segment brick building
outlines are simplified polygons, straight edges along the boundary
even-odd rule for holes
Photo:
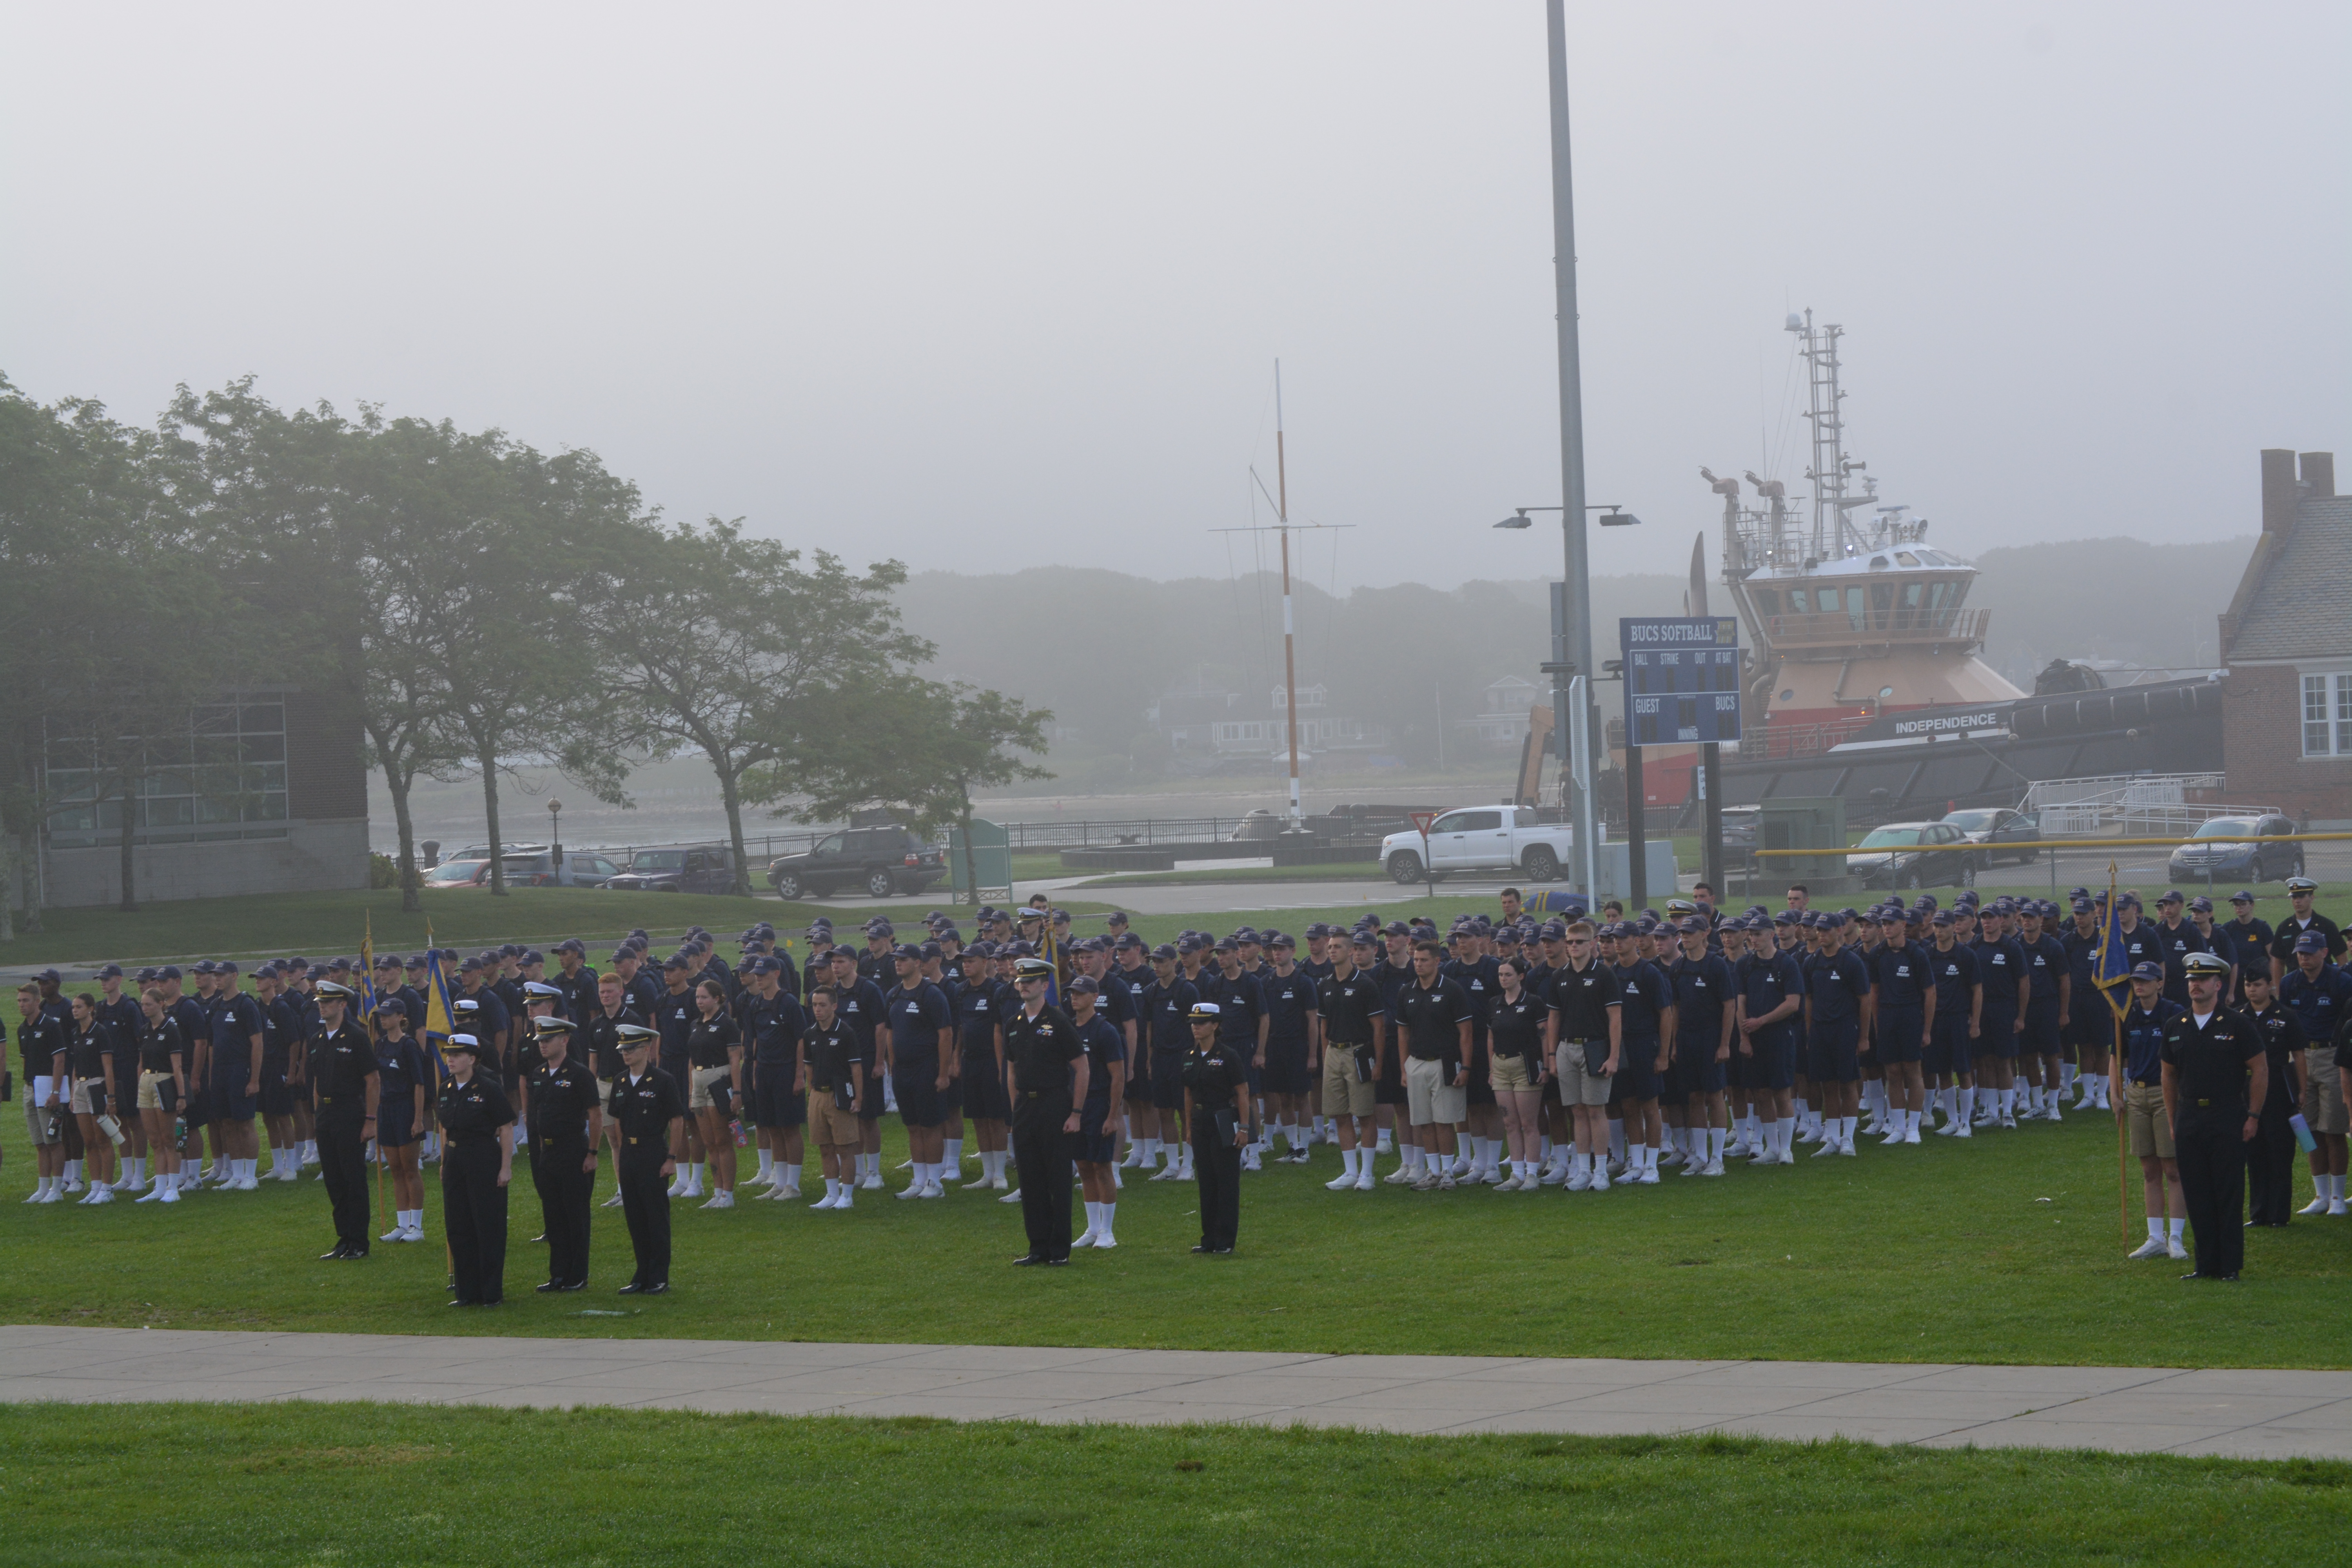
[[[2352,827],[2352,498],[2336,494],[2332,453],[2265,449],[2261,453],[2262,531],[2229,608],[2220,618],[2220,657],[2228,672],[2223,735],[2228,799],[2275,805],[2318,827]]]

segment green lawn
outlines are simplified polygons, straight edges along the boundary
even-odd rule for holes
[[[1390,1352],[2286,1366],[2352,1366],[2352,1347],[2330,1331],[2352,1273],[2352,1222],[2316,1219],[2250,1235],[2246,1281],[2233,1288],[2179,1284],[2179,1265],[2124,1261],[2113,1122],[2093,1116],[1962,1142],[1932,1137],[1922,1146],[1759,1170],[1595,1194],[1324,1191],[1336,1154],[1245,1178],[1240,1251],[1229,1260],[1194,1258],[1196,1194],[1186,1184],[1130,1182],[1117,1216],[1121,1247],[1042,1278],[1006,1266],[1022,1246],[1019,1209],[969,1190],[929,1203],[865,1193],[848,1215],[748,1199],[729,1213],[676,1205],[677,1292],[648,1303],[612,1295],[630,1269],[619,1210],[596,1208],[593,1287],[585,1296],[541,1297],[530,1290],[545,1268],[528,1177],[518,1173],[506,1306],[496,1313],[447,1313],[437,1194],[429,1179],[425,1245],[383,1245],[356,1267],[315,1261],[331,1241],[323,1187],[314,1180],[162,1205],[26,1205],[31,1162],[15,1108],[0,1123],[0,1321],[449,1333],[722,1337]],[[893,1118],[886,1168],[902,1157]]]
[[[1125,873],[1102,877],[1087,883],[1085,892],[1136,887],[1201,885],[1242,885],[1329,882],[1360,879],[1371,884],[1387,884],[1391,879],[1376,861],[1331,865],[1281,867],[1244,867],[1229,869],[1206,868],[1178,871]]]
[[[230,1405],[19,1405],[0,1409],[0,1563],[102,1564],[719,1563],[782,1557],[812,1564],[1283,1562],[1751,1563],[2324,1563],[2352,1524],[2352,1465],[2006,1450],[1927,1451],[1839,1442],[1797,1445],[1734,1438],[1419,1437],[1302,1428],[1062,1426],[598,1410],[558,1411],[275,1404]]]

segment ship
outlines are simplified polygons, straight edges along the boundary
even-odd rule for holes
[[[2220,769],[2220,687],[2210,677],[2163,682],[2105,697],[2104,679],[2087,665],[2058,660],[2028,694],[1981,660],[1991,614],[1968,603],[1979,570],[1909,506],[1883,499],[1867,463],[1847,453],[1837,323],[1816,323],[1810,310],[1785,319],[1806,372],[1811,446],[1806,498],[1790,498],[1786,482],[1746,470],[1740,479],[1697,471],[1722,501],[1719,580],[1749,645],[1742,674],[1741,742],[1723,754],[1725,803],[1744,805],[1779,795],[1842,795],[1852,821],[1913,814],[1935,816],[1954,805],[2015,805],[2037,780]],[[1643,747],[1643,804],[1690,816],[1696,747]],[[1703,534],[1695,545],[1686,615],[1710,615]]]

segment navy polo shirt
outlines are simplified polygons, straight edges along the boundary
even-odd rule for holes
[[[926,980],[919,980],[913,986],[894,986],[885,1001],[890,1028],[894,1065],[903,1068],[909,1063],[936,1064],[941,1032],[953,1030],[953,1012],[940,989]]]
[[[1769,1014],[1790,997],[1803,998],[1804,982],[1801,968],[1791,955],[1777,952],[1765,955],[1749,954],[1741,961],[1740,985],[1747,1017],[1756,1019]],[[1792,1038],[1796,1013],[1759,1030],[1756,1037],[1777,1046]]]
[[[1811,1022],[1816,1028],[1859,1023],[1862,999],[1872,992],[1870,970],[1861,956],[1849,948],[1841,947],[1835,954],[1816,957],[1808,972],[1808,993],[1812,1007]]]
[[[1308,1016],[1316,1011],[1317,988],[1314,981],[1302,971],[1296,968],[1288,979],[1274,973],[1261,978],[1260,984],[1269,1023],[1268,1045],[1305,1046],[1308,1038]]]

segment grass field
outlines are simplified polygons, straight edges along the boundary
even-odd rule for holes
[[[1045,1276],[1005,1266],[1022,1247],[1019,1209],[971,1190],[926,1203],[866,1192],[847,1215],[748,1199],[731,1212],[674,1205],[677,1292],[648,1303],[611,1294],[630,1271],[619,1210],[595,1208],[593,1287],[584,1296],[537,1296],[545,1264],[529,1178],[518,1169],[506,1306],[493,1313],[447,1313],[437,1194],[429,1178],[425,1244],[381,1244],[357,1266],[316,1262],[331,1241],[323,1187],[316,1181],[195,1196],[178,1205],[25,1205],[32,1180],[21,1120],[0,1118],[0,1321],[173,1327],[1046,1344],[1294,1351],[2338,1367],[2352,1364],[2352,1344],[2330,1331],[2352,1273],[2352,1222],[2312,1219],[2250,1235],[2245,1281],[2234,1287],[2179,1284],[2183,1266],[2124,1260],[2113,1122],[2095,1116],[1960,1142],[1931,1136],[1922,1146],[1752,1171],[1593,1194],[1325,1191],[1337,1155],[1244,1178],[1240,1251],[1229,1259],[1194,1258],[1196,1194],[1183,1183],[1130,1182],[1117,1215],[1120,1248]],[[895,1119],[887,1119],[886,1170],[901,1158]]]
[[[1940,1451],[1729,1438],[1412,1437],[1333,1430],[1037,1426],[616,1412],[296,1405],[8,1406],[0,1415],[0,1563],[734,1563],[782,1556],[811,1564],[1195,1563],[1236,1561],[1731,1563],[2324,1563],[2352,1524],[2352,1465],[1967,1449]]]
[[[1083,886],[1087,893],[1139,887],[1208,885],[1248,885],[1331,882],[1360,879],[1373,886],[1369,897],[1379,897],[1379,886],[1389,884],[1390,879],[1376,862],[1331,865],[1192,869],[1176,871],[1121,873],[1092,879]],[[1408,896],[1416,889],[1402,889]]]

